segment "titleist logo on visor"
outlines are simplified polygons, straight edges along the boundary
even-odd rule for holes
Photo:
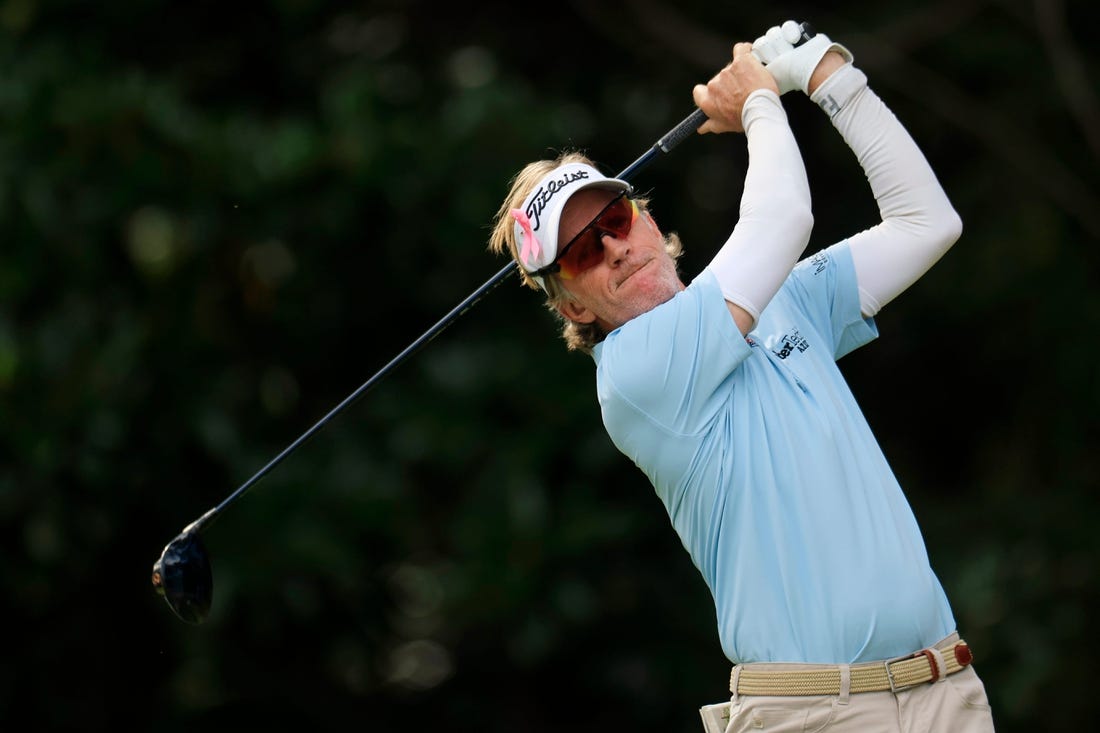
[[[548,181],[535,192],[525,212],[533,222],[533,230],[538,230],[540,226],[540,216],[554,195],[578,180],[589,179],[589,172],[583,170],[564,174],[560,179]]]

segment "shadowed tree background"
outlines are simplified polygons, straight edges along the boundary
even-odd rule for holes
[[[569,147],[585,150],[613,175],[692,110],[691,89],[727,62],[731,45],[788,18],[804,19],[843,44],[924,149],[965,222],[962,240],[921,282],[879,315],[881,338],[841,363],[913,506],[1003,731],[1083,729],[1092,716],[1098,541],[1097,368],[1100,118],[1098,61],[1085,1],[982,0],[751,4],[645,0],[527,4],[283,0],[259,3],[0,0],[0,575],[9,634],[0,660],[0,726],[52,730],[220,731],[246,728],[495,731],[698,731],[698,706],[725,698],[729,666],[719,647],[710,597],[644,477],[613,448],[600,423],[590,358],[566,352],[539,297],[511,279],[281,465],[203,535],[215,565],[212,617],[200,627],[180,623],[148,584],[152,562],[183,527],[233,490],[505,263],[484,251],[491,220],[519,166]],[[735,222],[746,158],[740,135],[692,138],[637,178],[662,225],[685,238],[684,276],[697,274]],[[854,158],[817,108],[796,94],[783,98],[807,163],[816,209],[812,251],[877,222],[875,204]]]

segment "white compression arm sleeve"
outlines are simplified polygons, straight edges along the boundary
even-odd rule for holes
[[[894,115],[868,86],[866,76],[848,63],[836,71],[810,96],[829,115],[833,124],[856,155],[867,177],[879,208],[882,222],[851,237],[849,241],[859,286],[861,309],[864,315],[873,316],[886,304],[916,281],[951,247],[961,234],[962,223],[918,146]]]
[[[757,90],[748,96],[742,114],[749,157],[738,221],[731,235],[707,267],[715,274],[726,300],[742,308],[751,315],[755,324],[763,309],[779,289],[808,243],[813,221],[805,167],[779,97],[771,90]]]

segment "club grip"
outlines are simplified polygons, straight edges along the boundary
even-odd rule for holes
[[[691,114],[658,140],[656,147],[666,154],[696,132],[701,125],[707,120],[707,116],[702,110],[697,108]]]

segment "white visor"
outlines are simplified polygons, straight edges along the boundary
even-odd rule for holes
[[[521,209],[512,209],[514,220],[514,232],[520,266],[545,290],[543,278],[534,274],[554,262],[558,251],[558,228],[561,215],[568,200],[579,191],[595,188],[618,192],[631,192],[632,186],[624,180],[604,176],[592,165],[573,163],[558,167],[542,178],[524,201]]]

